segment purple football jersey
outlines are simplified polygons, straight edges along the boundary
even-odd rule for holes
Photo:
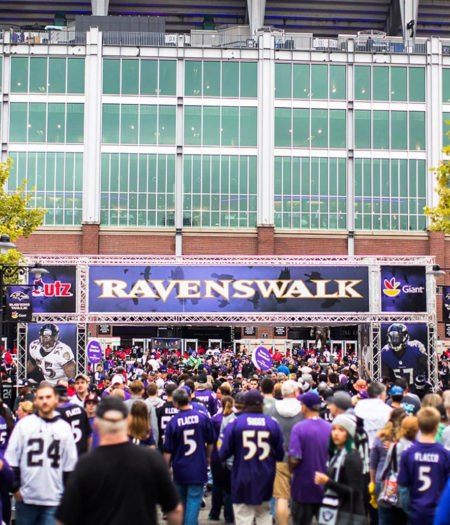
[[[227,425],[219,441],[219,455],[222,461],[234,455],[231,477],[231,495],[233,503],[243,503],[251,505],[258,505],[265,501],[269,501],[272,498],[276,461],[282,461],[284,455],[283,442],[283,434],[277,421],[269,416],[258,413],[244,413]]]
[[[165,432],[164,447],[164,451],[172,453],[172,462],[174,481],[180,485],[202,484],[207,482],[207,467],[206,444],[214,444],[214,431],[212,423],[209,417],[203,413],[192,409],[180,411],[178,414],[173,415],[172,419],[168,422]]]
[[[440,497],[450,474],[450,453],[441,444],[416,443],[402,453],[398,478],[398,483],[409,488],[411,517],[413,524],[432,525],[435,511],[439,502]]]

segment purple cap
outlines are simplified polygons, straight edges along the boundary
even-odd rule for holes
[[[259,405],[263,404],[264,398],[259,390],[255,389],[251,390],[250,390],[245,393],[245,405]]]
[[[297,399],[302,403],[309,409],[315,411],[319,411],[320,409],[321,403],[321,399],[316,393],[312,392],[307,392],[307,393],[300,395]]]
[[[190,396],[192,392],[191,393],[191,388],[188,386],[187,385],[183,385],[181,388],[185,390],[188,394]]]

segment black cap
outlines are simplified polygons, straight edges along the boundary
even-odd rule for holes
[[[98,404],[96,412],[96,417],[108,420],[109,418],[104,416],[109,412],[112,411],[117,411],[123,416],[122,419],[127,418],[128,413],[127,408],[123,401],[116,396],[108,396],[103,398],[101,402]],[[112,421],[116,419],[111,418]]]
[[[56,393],[59,397],[66,398],[68,395],[68,390],[66,386],[61,384],[57,384],[54,388]]]
[[[206,374],[203,373],[199,375],[196,382],[204,384],[207,383],[207,378]]]

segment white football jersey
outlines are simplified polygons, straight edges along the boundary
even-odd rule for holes
[[[45,380],[54,385],[56,385],[58,380],[62,378],[68,378],[63,368],[67,363],[74,360],[74,355],[70,347],[64,343],[58,342],[48,353],[38,339],[31,342],[29,350],[30,356],[36,363],[43,375]]]
[[[54,506],[58,505],[64,489],[63,480],[63,472],[72,472],[77,460],[77,451],[70,424],[58,417],[51,420],[46,420],[33,413],[18,422],[11,435],[5,455],[6,459],[11,467],[18,467],[20,471],[20,491],[26,504]]]

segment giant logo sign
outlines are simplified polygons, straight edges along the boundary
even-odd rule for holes
[[[369,311],[368,267],[305,267],[233,266],[224,267],[202,266],[131,266],[127,267],[111,266],[91,266],[89,278],[89,311],[94,313],[111,312],[163,312],[168,313],[191,312],[244,312],[338,312]]]
[[[405,312],[426,312],[426,280],[425,267],[403,266],[381,266],[382,312],[392,311]]]

